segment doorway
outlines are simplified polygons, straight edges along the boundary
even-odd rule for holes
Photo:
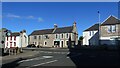
[[[54,45],[55,47],[59,47],[60,45],[60,41],[54,41]]]
[[[61,46],[63,49],[63,41],[61,41]]]

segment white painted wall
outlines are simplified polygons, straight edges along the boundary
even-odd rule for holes
[[[21,47],[20,42],[19,44],[20,39],[19,41],[20,37],[18,36],[16,36],[16,40],[14,40],[14,36],[13,35],[12,40],[11,39],[10,41],[11,37],[8,37],[8,41],[7,40],[7,36],[5,39],[5,48],[10,48],[10,44],[11,44],[10,42],[12,42],[12,48],[13,46],[14,48],[14,42],[16,42],[16,46],[15,47]],[[8,46],[7,45],[8,42]]]
[[[23,33],[22,37],[21,38],[22,38],[22,47],[26,47],[28,45],[28,37],[26,33]],[[24,36],[26,36],[24,37]],[[25,38],[26,37],[26,38]]]
[[[89,42],[90,44],[89,40],[99,31],[95,30],[97,31],[93,31],[94,33],[93,35],[91,31],[91,37],[90,35],[90,31],[84,31],[83,34],[83,45],[90,45]],[[94,38],[94,39],[99,40],[99,39]]]
[[[120,36],[111,36],[107,37],[100,37],[101,43],[101,45],[116,45],[116,43],[115,38],[116,38],[120,37]],[[120,40],[119,38],[118,40]]]
[[[16,36],[16,41],[14,40],[14,36],[12,36],[12,41],[10,36],[9,38],[8,36],[8,41],[7,40],[7,36],[5,39],[5,48],[8,47],[6,48],[10,48],[10,42],[12,42],[12,47],[14,47],[14,42],[16,42],[16,47],[22,48],[20,47],[26,47],[28,44],[28,37],[26,33],[23,33],[21,37],[21,34],[20,36]],[[7,42],[8,42],[8,46],[7,47]],[[26,38],[24,36],[25,34]],[[25,42],[25,40],[26,40],[26,41]]]

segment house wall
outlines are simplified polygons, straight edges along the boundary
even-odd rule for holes
[[[98,45],[99,39],[99,35],[97,29],[96,31],[85,31],[83,33],[83,45]],[[90,33],[90,32],[91,32],[91,36]]]
[[[20,38],[21,37],[17,36],[15,41],[14,39],[14,36],[12,36],[12,41],[10,36],[9,38],[8,36],[8,41],[6,36],[5,38],[5,48],[10,48],[11,43],[12,45],[12,47],[21,47],[20,42]],[[14,46],[14,42],[16,42],[16,46]]]
[[[21,34],[21,39],[20,37],[21,41],[20,40],[22,47],[26,47],[28,44],[28,37],[26,33],[25,32]]]
[[[72,36],[71,37],[71,40],[74,41],[74,34],[73,33],[59,33],[61,34],[57,34],[58,38],[56,38],[56,34],[52,34],[38,35],[33,35],[29,36],[29,40],[30,40],[29,44],[35,44],[36,41],[36,46],[39,45],[45,47],[50,47],[54,46],[54,41],[59,41],[60,43],[60,47],[62,47],[61,44],[62,46],[61,42],[63,41],[63,47],[68,47],[67,42],[68,40],[69,42],[69,38],[68,38],[66,38],[66,34],[68,34],[68,37]],[[48,39],[43,38],[45,37],[43,36],[48,35]],[[34,39],[34,36],[38,37],[36,38],[38,39]],[[41,36],[41,39],[39,39],[39,36]],[[62,34],[63,34],[63,38],[62,39]],[[46,46],[45,43],[45,42],[47,42]]]
[[[114,38],[120,37],[120,36],[112,36],[108,37],[103,37],[99,38],[101,39],[101,45],[117,45],[118,43],[119,40],[120,42],[120,39],[116,39]]]
[[[120,24],[116,24],[116,32],[112,32],[110,33],[106,30],[108,30],[108,26],[110,25],[103,26],[102,25],[100,30],[102,31],[100,31],[101,33],[101,37],[105,37],[116,36],[120,36]]]
[[[0,42],[3,41],[4,41],[3,45],[1,42],[0,44],[0,48],[4,48],[5,46],[5,42],[6,32],[3,32],[7,29],[0,29]]]
[[[21,48],[22,47],[26,47],[28,44],[28,35],[27,37],[26,33],[22,33],[20,36],[16,36],[16,39],[15,41],[14,38],[15,36],[12,36],[12,41],[10,36],[9,38],[8,36],[8,41],[6,36],[5,38],[5,48],[10,48],[11,43],[12,45],[12,47],[17,47]],[[16,46],[14,46],[14,42],[16,42]],[[25,35],[26,37],[27,38],[24,37]]]
[[[101,41],[101,45],[117,45],[119,43],[116,41],[120,41],[119,39],[114,39],[120,37],[120,24],[116,24],[116,32],[113,32],[109,33],[108,30],[108,26],[107,25],[105,26],[101,26],[101,38],[100,36]]]

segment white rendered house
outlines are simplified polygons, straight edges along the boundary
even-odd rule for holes
[[[87,29],[83,31],[83,45],[98,45],[99,43],[99,31],[98,33],[99,28],[99,24],[96,24]]]
[[[18,47],[18,48],[25,47],[28,45],[28,37],[25,30],[24,30],[20,32],[15,32],[10,34],[12,35],[6,37],[5,40],[5,48],[9,48]]]

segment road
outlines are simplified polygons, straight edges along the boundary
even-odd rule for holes
[[[65,52],[61,51],[63,52],[59,51],[61,52],[57,51],[59,52],[52,50],[54,51],[50,50],[52,51],[39,51],[40,53],[37,57],[30,59],[20,61],[17,63],[20,63],[19,67],[20,66],[27,66],[25,67],[30,68],[38,66],[75,66],[73,62],[71,61],[69,57],[67,57],[67,54],[70,52],[64,51]]]
[[[39,52],[39,54],[33,58],[25,59],[21,59],[14,61],[16,62],[11,62],[13,63],[12,68],[20,68],[18,67],[22,68],[20,67],[25,68],[34,68],[38,67],[39,68],[44,67],[42,68],[48,67],[46,68],[52,67],[56,67],[54,68],[59,67],[61,68],[66,67],[72,68],[89,67],[87,68],[92,67],[96,67],[94,68],[98,67],[96,68],[101,67],[101,68],[108,67],[112,67],[116,68],[119,64],[119,55],[117,51],[101,51],[97,50],[99,51],[95,50],[96,51],[92,50],[71,50],[69,51],[68,49],[64,49],[48,48],[44,48],[40,49],[26,49],[27,51],[32,50],[40,51]],[[7,65],[8,64],[4,65],[4,67],[5,68],[5,67],[8,68]]]

